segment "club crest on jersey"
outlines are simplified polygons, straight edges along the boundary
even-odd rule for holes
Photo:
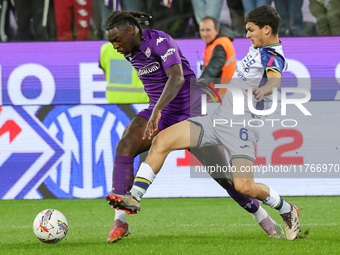
[[[149,58],[151,54],[151,51],[149,47],[148,46],[145,52],[145,56],[146,54],[147,58]]]

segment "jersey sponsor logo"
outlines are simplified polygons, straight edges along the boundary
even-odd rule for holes
[[[137,73],[139,77],[140,76],[147,74],[152,73],[156,71],[160,68],[160,64],[157,62],[153,62],[139,69]]]
[[[146,54],[147,58],[149,58],[151,54],[151,51],[149,47],[148,46],[145,52],[145,56]]]
[[[176,53],[176,49],[174,48],[169,48],[165,54],[161,56],[162,59],[165,63],[166,61],[168,56],[172,55],[175,51]]]
[[[157,38],[156,42],[156,46],[165,40],[166,40],[166,38],[160,37],[158,38]]]

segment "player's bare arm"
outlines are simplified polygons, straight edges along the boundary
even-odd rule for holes
[[[158,128],[158,124],[161,117],[161,112],[176,96],[182,87],[185,81],[183,73],[182,64],[175,64],[168,68],[166,72],[168,79],[166,83],[163,91],[155,106],[151,116],[147,124],[143,138],[144,139],[149,138],[147,139],[152,139],[153,134]]]
[[[264,96],[271,95],[274,88],[279,89],[281,85],[281,74],[278,73],[270,69],[267,71],[267,75],[268,81],[261,87],[253,89],[253,94],[258,101],[262,101]]]

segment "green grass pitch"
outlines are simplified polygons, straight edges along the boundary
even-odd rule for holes
[[[256,224],[251,215],[242,209],[231,198],[208,198],[142,199],[141,213],[127,218],[132,231],[132,235],[112,245],[105,242],[113,221],[113,210],[108,205],[105,199],[85,199],[65,200],[61,199],[31,200],[16,200],[0,201],[0,254],[61,254],[65,255],[76,254],[169,254],[310,254],[340,254],[340,197],[287,197],[286,200],[297,204],[300,209],[300,218],[302,226],[302,237],[294,241],[269,239],[263,230]],[[69,230],[65,239],[56,244],[46,244],[39,241],[33,233],[32,228],[33,221],[38,212],[48,208],[58,209],[67,217],[69,224]],[[274,219],[283,225],[280,216],[274,210],[264,206]]]

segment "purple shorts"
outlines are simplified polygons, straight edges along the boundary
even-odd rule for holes
[[[201,116],[201,95],[206,94],[206,90],[211,91],[209,88],[202,84],[196,84],[190,91],[190,102],[184,103],[182,107],[178,107],[177,109],[170,108],[169,104],[162,112],[162,115],[158,126],[159,130],[163,130],[166,128],[184,120],[186,120],[191,117]],[[149,107],[140,111],[137,115],[149,120],[153,110],[155,103],[150,103]],[[205,90],[200,89],[200,88],[204,88]]]
[[[163,130],[170,126],[171,126],[181,121],[188,119],[190,116],[190,111],[174,112],[164,111],[163,109],[162,114],[162,115],[158,125],[159,130]],[[140,116],[146,119],[148,121],[152,113],[154,106],[149,106],[148,108],[144,109],[137,114],[137,116]]]

